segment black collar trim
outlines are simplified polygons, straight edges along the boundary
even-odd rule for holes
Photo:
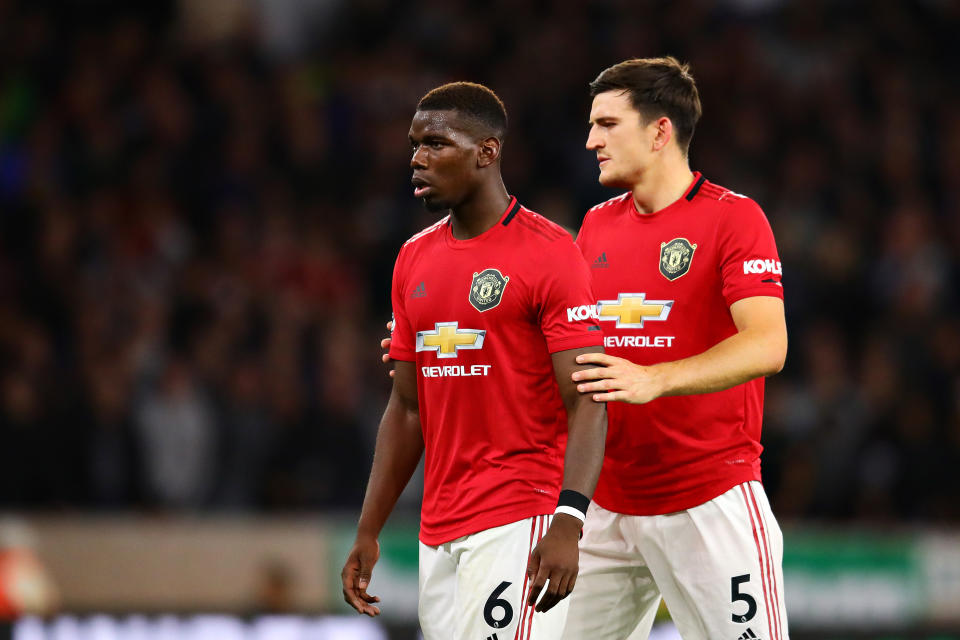
[[[692,200],[706,180],[702,174],[695,183],[694,185],[685,197],[687,201],[692,201]]]
[[[520,205],[517,199],[514,199],[512,204],[509,208],[507,214],[502,222],[503,226],[507,226],[512,220],[519,211]]]

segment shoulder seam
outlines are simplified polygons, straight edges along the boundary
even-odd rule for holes
[[[729,195],[731,200],[750,199],[746,195],[738,193],[724,187],[710,183],[706,183],[699,191],[697,195],[721,202],[726,200]]]
[[[623,201],[629,196],[630,192],[625,192],[608,200],[593,206],[587,212],[591,212],[605,207],[612,204]]]
[[[559,239],[568,234],[563,228],[539,214],[523,207],[522,206],[521,211],[529,215],[515,217],[515,221],[520,223],[525,227],[551,240]]]
[[[404,246],[415,242],[425,236],[439,229],[447,222],[449,215],[447,215],[437,222],[410,237],[404,244]]]

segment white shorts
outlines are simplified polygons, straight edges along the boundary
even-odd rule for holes
[[[545,533],[552,519],[550,515],[542,515],[468,535],[438,546],[419,544],[419,618],[424,640],[555,640],[561,636],[569,604],[569,597],[561,601],[546,613],[537,613],[525,604],[529,589],[526,571],[530,553]]]
[[[571,600],[564,639],[643,640],[647,639],[662,596],[683,640],[789,640],[784,602],[782,567],[783,542],[781,531],[771,511],[761,483],[748,481],[701,505],[680,512],[653,516],[618,515],[591,503],[580,546],[580,573]]]

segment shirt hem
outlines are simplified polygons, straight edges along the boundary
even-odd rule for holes
[[[505,525],[536,516],[553,514],[554,510],[553,502],[549,504],[539,505],[533,508],[526,506],[522,509],[515,510],[504,513],[497,513],[498,517],[486,519],[475,518],[461,526],[425,534],[421,526],[419,541],[428,546],[435,546],[446,543],[461,537],[496,527]]]
[[[640,501],[631,501],[630,506],[616,500],[607,501],[604,496],[594,495],[593,501],[606,510],[612,512],[627,515],[646,516],[661,515],[683,511],[699,506],[725,493],[731,489],[745,482],[754,481],[762,482],[760,474],[752,471],[745,473],[719,480],[705,487],[701,487],[696,490],[658,500]]]

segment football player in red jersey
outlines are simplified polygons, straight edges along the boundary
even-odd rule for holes
[[[400,250],[394,272],[392,294],[394,325],[390,355],[395,362],[394,388],[381,421],[371,473],[354,544],[342,572],[344,599],[360,613],[377,616],[379,599],[367,591],[379,552],[377,537],[421,457],[425,457],[425,482],[421,516],[419,616],[425,640],[451,640],[559,638],[578,570],[578,540],[602,462],[606,428],[605,406],[578,392],[572,379],[578,354],[602,352],[602,331],[592,311],[595,300],[587,264],[565,230],[522,206],[505,189],[499,168],[507,115],[496,94],[481,85],[454,82],[430,91],[419,103],[410,128],[414,195],[433,211],[451,210],[448,216],[409,239]]]
[[[788,636],[782,574],[782,535],[762,488],[760,467],[763,379],[782,370],[787,348],[780,264],[770,226],[760,207],[749,198],[713,184],[689,168],[688,146],[701,110],[697,88],[688,68],[672,58],[628,60],[604,70],[590,86],[593,99],[587,148],[597,154],[601,184],[626,191],[588,211],[577,240],[591,268],[607,353],[579,355],[577,362],[599,366],[572,374],[580,391],[608,404],[609,430],[604,465],[583,532],[579,586],[572,599],[564,639],[639,640],[648,637],[658,604],[663,597],[684,640],[751,638],[785,640]]]

